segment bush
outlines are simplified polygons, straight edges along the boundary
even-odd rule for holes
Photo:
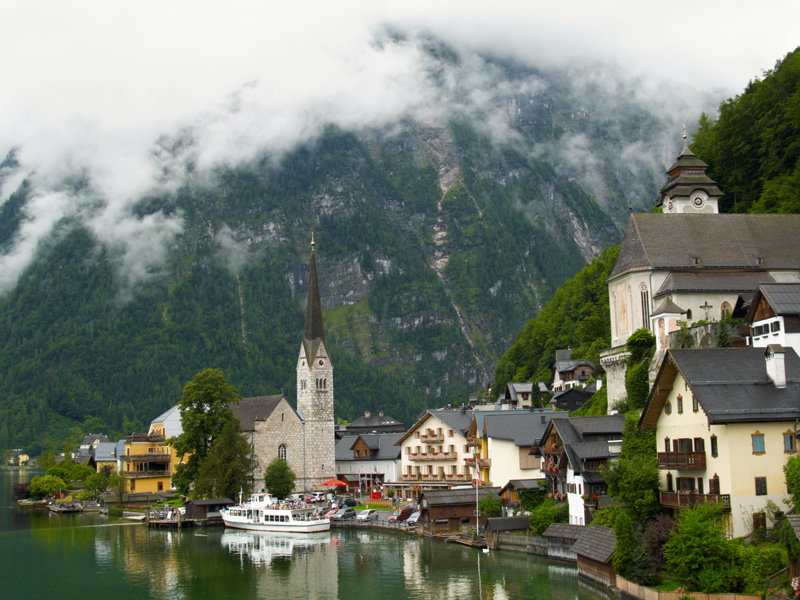
[[[531,528],[541,535],[552,523],[567,523],[569,518],[569,508],[567,503],[558,503],[554,500],[550,499],[545,499],[539,506],[532,511],[530,518]]]
[[[664,514],[659,514],[645,524],[643,534],[643,547],[651,570],[656,573],[661,571],[665,568],[664,551],[664,545],[670,534],[674,531],[676,526],[672,518]]]
[[[695,506],[681,511],[678,520],[678,527],[669,537],[664,546],[664,556],[669,572],[683,585],[695,590],[706,592],[734,592],[737,587],[735,561],[738,555],[735,542],[728,541],[722,519],[722,504],[712,503]]]
[[[649,393],[649,361],[645,360],[640,362],[628,370],[626,377],[626,386],[628,410],[639,410],[643,408],[647,400]]]
[[[763,581],[770,575],[780,570],[786,565],[787,559],[786,552],[778,546],[770,544],[762,544],[758,546],[743,546],[739,548],[739,557],[742,593],[763,594]]]

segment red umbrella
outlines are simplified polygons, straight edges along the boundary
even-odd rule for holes
[[[348,486],[347,482],[342,481],[334,478],[327,481],[322,484],[324,486]]]

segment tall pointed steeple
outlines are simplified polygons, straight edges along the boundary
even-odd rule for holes
[[[322,310],[318,284],[315,251],[315,243],[312,231],[311,251],[312,249],[310,278],[307,301],[305,331],[304,340],[311,341],[320,339],[325,341],[325,336],[322,315]]]

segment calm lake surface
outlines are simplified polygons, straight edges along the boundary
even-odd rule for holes
[[[10,498],[12,484],[33,477],[31,472],[4,470],[0,472],[0,600],[34,599],[83,600],[90,598],[125,600],[160,598],[177,599],[381,599],[495,599],[610,600],[602,591],[578,581],[575,567],[557,564],[535,556],[501,552],[485,554],[475,550],[430,539],[356,529],[334,530],[324,535],[297,539],[211,528],[159,530],[95,514],[79,515],[57,515],[41,511],[17,510]]]

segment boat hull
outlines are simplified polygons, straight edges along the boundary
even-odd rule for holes
[[[287,533],[316,533],[325,532],[330,530],[330,521],[326,519],[313,521],[297,521],[286,523],[275,522],[255,523],[237,519],[223,515],[223,520],[226,526],[232,528],[251,531],[257,531]]]

